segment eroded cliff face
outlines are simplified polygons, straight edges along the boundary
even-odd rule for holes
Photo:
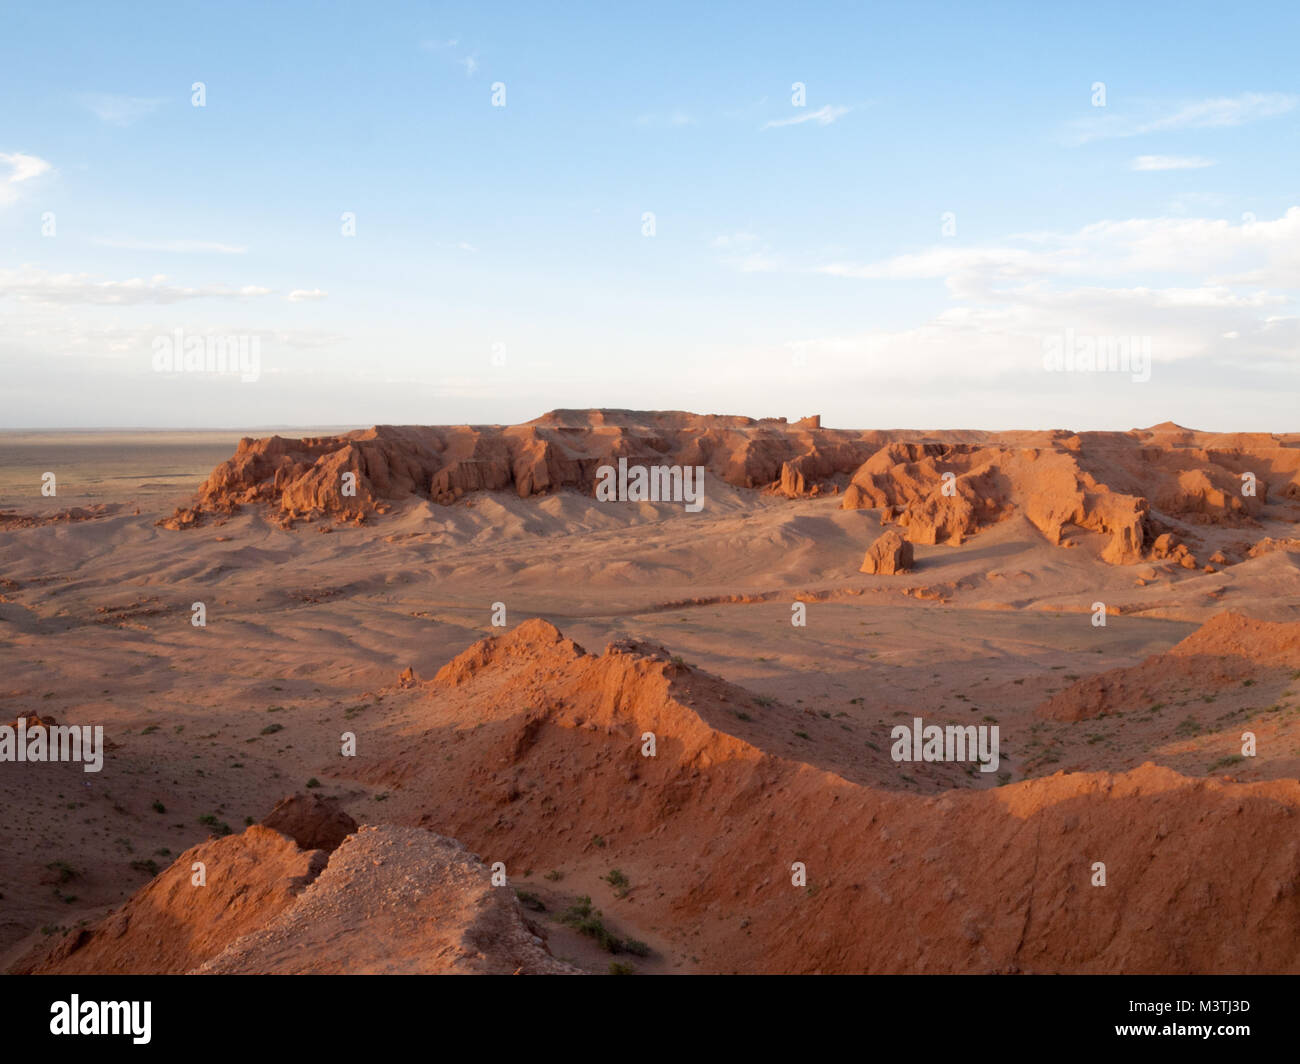
[[[211,473],[193,504],[159,523],[174,530],[189,527],[211,514],[228,514],[246,504],[265,503],[285,525],[326,516],[360,522],[412,496],[449,504],[473,492],[511,490],[523,498],[566,488],[591,492],[599,469],[625,459],[632,465],[701,466],[733,487],[764,490],[790,498],[842,491],[844,509],[880,508],[912,544],[957,544],[1019,511],[1058,546],[1077,530],[1105,536],[1102,558],[1113,564],[1129,564],[1149,555],[1157,538],[1170,530],[1165,520],[1256,528],[1270,507],[1293,510],[1300,499],[1300,438],[1273,435],[1200,433],[1170,425],[1122,433],[1019,432],[1015,433],[825,430],[816,416],[795,422],[673,412],[557,411],[518,426],[382,426],[332,437],[242,439],[235,455]]]

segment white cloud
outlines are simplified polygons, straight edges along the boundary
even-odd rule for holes
[[[1160,218],[1097,222],[1070,233],[1033,233],[1011,237],[1004,245],[983,247],[938,246],[868,263],[834,262],[814,268],[817,273],[868,280],[946,279],[951,289],[968,295],[984,291],[998,282],[1061,279],[1109,278],[1129,274],[1171,273],[1200,275],[1213,283],[1251,284],[1282,288],[1300,285],[1300,207],[1293,207],[1277,219],[1234,223],[1219,218]],[[1014,246],[1013,241],[1024,242],[1028,247]]]
[[[1173,114],[1145,124],[1139,132],[1192,128],[1208,128],[1236,126],[1289,112],[1296,107],[1298,99],[1295,95],[1280,93],[1255,93],[1247,92],[1234,97],[1211,98],[1186,105]]]
[[[8,174],[0,174],[0,205],[6,205],[13,202],[18,198],[19,190],[16,186],[40,176],[51,170],[51,164],[45,160],[38,157],[19,152],[13,153],[0,153],[0,164],[9,169]]]
[[[303,290],[305,289],[295,289],[286,297],[288,301],[293,302],[315,301],[323,299],[327,297],[328,293],[320,289]]]
[[[830,125],[852,109],[846,106],[826,105],[816,111],[806,112],[796,116],[784,119],[770,120],[763,125],[761,129],[775,128],[801,124],[808,122],[814,122],[820,125]]]
[[[155,275],[149,278],[134,278],[122,281],[98,280],[85,273],[55,273],[26,265],[17,270],[0,270],[0,297],[11,296],[24,302],[61,305],[84,304],[113,305],[169,304],[185,300],[209,298],[222,299],[249,299],[270,295],[273,290],[260,286],[248,285],[237,287],[214,285],[191,287],[169,284],[165,275]]]
[[[1233,127],[1291,112],[1300,102],[1300,97],[1291,94],[1246,92],[1233,97],[1220,97],[1191,102],[1170,113],[1160,114],[1149,111],[1144,115],[1100,113],[1072,123],[1067,134],[1067,140],[1078,145],[1096,139],[1130,137],[1149,133],[1188,129]]]
[[[978,273],[997,278],[1029,277],[1060,272],[1064,269],[1068,251],[1047,252],[1005,247],[979,248],[937,247],[921,252],[905,254],[877,262],[862,264],[836,262],[817,267],[815,271],[834,276],[873,280],[904,280],[933,279],[968,273]]]
[[[1159,171],[1201,169],[1215,165],[1215,161],[1197,156],[1140,155],[1132,160],[1132,169],[1136,171]]]
[[[1222,219],[1134,219],[1093,223],[1073,232],[1020,234],[991,247],[937,247],[867,263],[832,263],[815,269],[826,275],[869,281],[943,280],[950,303],[917,328],[798,339],[788,346],[801,357],[816,358],[826,372],[856,373],[864,367],[876,375],[903,380],[922,366],[937,376],[968,378],[1041,369],[1042,337],[1072,331],[1077,335],[1150,338],[1155,363],[1198,359],[1243,371],[1294,371],[1300,369],[1300,317],[1295,314],[1300,283],[1300,207],[1294,207],[1278,218],[1234,224]],[[1187,284],[1150,283],[1172,275],[1190,278]]]
[[[476,57],[472,55],[461,58],[458,62],[465,67],[467,76],[471,76],[476,73],[479,67]]]
[[[85,106],[101,120],[106,123],[126,127],[153,113],[164,101],[159,98],[147,98],[101,93],[81,94],[77,97],[78,102]]]

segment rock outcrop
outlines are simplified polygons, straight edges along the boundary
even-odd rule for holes
[[[528,921],[512,888],[493,886],[487,866],[457,842],[416,828],[362,827],[335,844],[334,853],[301,849],[293,839],[260,823],[237,835],[211,840],[186,852],[114,912],[89,927],[71,931],[51,947],[34,951],[11,970],[19,974],[262,974],[267,973],[578,974],[574,968],[552,957],[536,927]],[[318,833],[322,825],[309,826],[329,809],[295,797],[280,803],[270,818]],[[194,884],[193,864],[202,862],[206,883]]]
[[[740,489],[763,489],[791,499],[843,491],[843,509],[878,509],[911,543],[958,545],[981,530],[1020,512],[1054,545],[1072,546],[1093,534],[1100,558],[1112,564],[1130,564],[1148,557],[1158,536],[1201,523],[1257,530],[1266,516],[1300,517],[1300,436],[1202,433],[1167,425],[1124,433],[825,430],[817,417],[799,421],[620,410],[560,410],[519,426],[383,426],[333,437],[242,439],[234,456],[211,472],[194,503],[158,523],[173,530],[194,527],[210,515],[227,515],[248,504],[268,504],[282,525],[324,517],[361,522],[413,496],[448,505],[473,492],[510,490],[524,498],[565,488],[593,492],[598,470],[624,459],[631,465],[703,466],[709,475]],[[1182,565],[1198,567],[1189,547]]]
[[[415,827],[363,827],[331,856],[328,867],[292,906],[197,968],[197,974],[581,974],[575,968],[554,958],[524,912],[511,885],[493,886],[487,866],[458,842]]]
[[[187,972],[287,908],[326,865],[327,855],[320,850],[303,850],[291,838],[262,825],[252,825],[241,834],[210,839],[186,851],[116,911],[88,927],[69,932],[47,954],[30,957],[13,970],[19,974],[178,974]],[[195,864],[202,865],[203,884],[195,884]]]
[[[891,575],[912,570],[914,562],[912,544],[904,539],[900,533],[892,529],[886,531],[874,541],[866,553],[860,571],[868,574]]]

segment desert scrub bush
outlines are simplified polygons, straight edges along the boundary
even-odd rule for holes
[[[628,952],[638,956],[646,956],[649,952],[649,947],[637,940],[631,939],[625,941],[617,937],[604,926],[600,912],[594,909],[590,896],[584,895],[578,897],[575,901],[559,918],[560,922],[597,942],[603,949],[612,954]]]
[[[79,874],[74,868],[64,861],[55,861],[46,864],[45,868],[57,874],[57,882],[60,886],[76,878]]]
[[[214,814],[206,814],[198,818],[199,823],[212,829],[213,833],[222,836],[231,834],[232,830],[229,825],[221,821]]]

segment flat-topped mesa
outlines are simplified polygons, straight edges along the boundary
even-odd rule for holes
[[[625,458],[630,465],[702,466],[714,476],[740,488],[764,488],[780,484],[788,462],[802,461],[801,478],[787,494],[810,494],[825,478],[846,478],[886,440],[881,433],[822,429],[818,415],[796,421],[698,414],[677,411],[557,410],[520,426],[381,426],[331,437],[243,439],[234,457],[217,467],[202,486],[195,504],[162,523],[169,528],[191,527],[209,513],[225,514],[244,504],[262,502],[277,506],[284,521],[328,515],[358,520],[410,495],[450,504],[469,492],[512,489],[523,498],[568,487],[592,491],[599,469]]]
[[[265,503],[275,509],[282,524],[327,516],[360,522],[411,496],[449,505],[470,492],[512,490],[523,498],[569,488],[592,493],[603,465],[704,467],[708,474],[740,489],[760,489],[792,499],[842,491],[844,509],[878,509],[912,544],[958,544],[983,529],[1020,512],[1055,545],[1072,545],[1080,533],[1099,534],[1098,554],[1110,564],[1129,564],[1148,556],[1159,535],[1203,523],[1257,529],[1262,517],[1295,521],[1300,512],[1300,435],[1202,433],[1169,423],[1130,432],[845,430],[823,428],[817,414],[796,420],[688,413],[687,411],[555,410],[522,425],[382,426],[327,437],[242,439],[234,456],[213,470],[191,506],[158,523],[173,530],[193,526],[209,514],[230,514],[244,504]]]

